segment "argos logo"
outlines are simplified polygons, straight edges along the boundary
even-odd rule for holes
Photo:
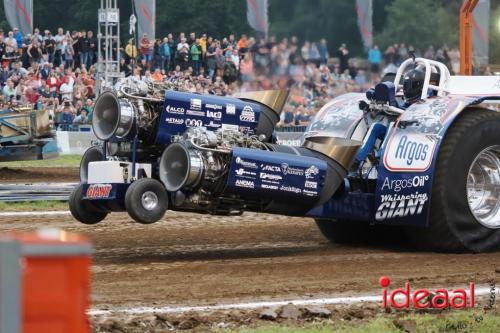
[[[426,171],[431,164],[434,151],[436,145],[436,141],[426,135],[418,133],[405,133],[403,134],[396,134],[391,139],[386,150],[384,161],[386,168],[392,171]]]

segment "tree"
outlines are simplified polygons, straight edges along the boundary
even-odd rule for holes
[[[433,0],[394,0],[390,5],[386,6],[387,18],[384,30],[375,38],[377,43],[384,47],[394,43],[405,43],[421,50],[425,50],[428,46],[432,45],[436,47],[446,44],[450,46],[458,46],[458,36],[459,32],[458,17],[458,11],[450,10],[446,9],[437,2]]]

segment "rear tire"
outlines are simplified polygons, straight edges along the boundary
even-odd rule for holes
[[[125,207],[130,217],[136,221],[143,224],[148,224],[156,222],[162,218],[168,208],[168,196],[164,185],[155,179],[147,178],[141,178],[132,183],[127,190],[125,197]]]
[[[493,227],[488,227],[480,223],[473,213],[469,204],[468,179],[473,164],[478,156],[490,147],[500,146],[500,113],[486,110],[471,109],[466,111],[453,123],[444,139],[440,149],[434,176],[429,224],[428,228],[408,228],[408,234],[417,247],[447,252],[485,252],[500,249],[500,216],[497,217],[498,225]],[[500,158],[493,156],[492,160],[497,164],[496,168],[491,168],[482,174],[486,177],[500,168]],[[483,189],[483,193],[490,198],[494,197],[498,201],[493,200],[488,201],[495,205],[500,199],[496,194],[489,193]]]
[[[80,184],[74,188],[70,195],[69,200],[69,208],[71,213],[74,218],[80,222],[88,225],[92,225],[100,222],[105,219],[109,212],[105,212],[100,209],[89,200],[83,200],[83,184]]]

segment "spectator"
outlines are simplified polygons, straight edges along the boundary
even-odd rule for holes
[[[63,55],[64,47],[63,43],[66,37],[64,34],[64,32],[63,28],[58,28],[58,34],[54,36],[54,40],[56,47],[56,49],[54,57],[54,66],[58,66],[62,63],[63,59]]]
[[[171,47],[169,43],[169,40],[166,36],[163,40],[163,42],[161,45],[163,61],[161,68],[167,72],[168,72],[170,68],[171,54]]]
[[[3,88],[2,92],[5,100],[9,100],[12,96],[16,97],[16,89],[12,80],[8,79],[5,86]]]
[[[177,48],[177,61],[181,68],[181,70],[186,70],[189,64],[189,44],[187,43],[185,38],[182,38],[180,42],[178,43]]]
[[[329,54],[327,44],[327,42],[325,38],[323,38],[320,40],[320,44],[318,49],[320,56],[320,60],[321,64],[327,64],[329,58]]]
[[[59,112],[60,110],[59,121],[60,127],[61,129],[66,131],[70,129],[70,125],[73,123],[74,115],[74,109],[72,105],[71,104],[70,100],[64,98],[63,103],[60,107]]]
[[[382,57],[381,53],[377,45],[374,45],[369,51],[368,56],[368,60],[370,64],[370,68],[372,73],[378,73],[380,70],[381,57]]]
[[[198,75],[199,74],[201,53],[200,40],[196,39],[194,43],[192,45],[190,49],[191,60],[191,64],[193,69],[193,73],[194,75]]]
[[[87,115],[87,111],[84,109],[83,108],[80,112],[80,114],[75,117],[74,118],[72,122],[73,124],[77,125],[88,124],[89,122]]]
[[[145,60],[148,66],[152,59],[151,52],[151,42],[148,37],[149,36],[145,33],[144,33],[140,42],[140,46],[141,60]]]
[[[337,55],[339,59],[340,65],[340,71],[343,72],[347,69],[349,68],[349,51],[346,46],[347,45],[343,43],[340,47],[338,51]]]

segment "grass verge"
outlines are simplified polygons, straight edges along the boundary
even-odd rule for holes
[[[0,168],[5,167],[13,168],[34,167],[79,167],[80,162],[81,158],[81,155],[60,155],[54,159],[40,160],[28,161],[24,161],[0,162]]]
[[[273,324],[251,328],[244,328],[233,330],[222,330],[219,332],[230,333],[322,333],[392,333],[415,332],[445,332],[492,333],[500,332],[500,315],[492,313],[486,313],[479,311],[454,311],[435,314],[410,314],[401,316],[396,319],[390,316],[385,316],[381,314],[372,319],[353,322],[325,320],[319,323],[306,324],[301,327],[285,324]]]
[[[0,212],[18,212],[22,211],[26,212],[33,211],[57,211],[64,210],[64,211],[68,210],[68,203],[60,201],[30,201],[28,202],[0,202]]]

